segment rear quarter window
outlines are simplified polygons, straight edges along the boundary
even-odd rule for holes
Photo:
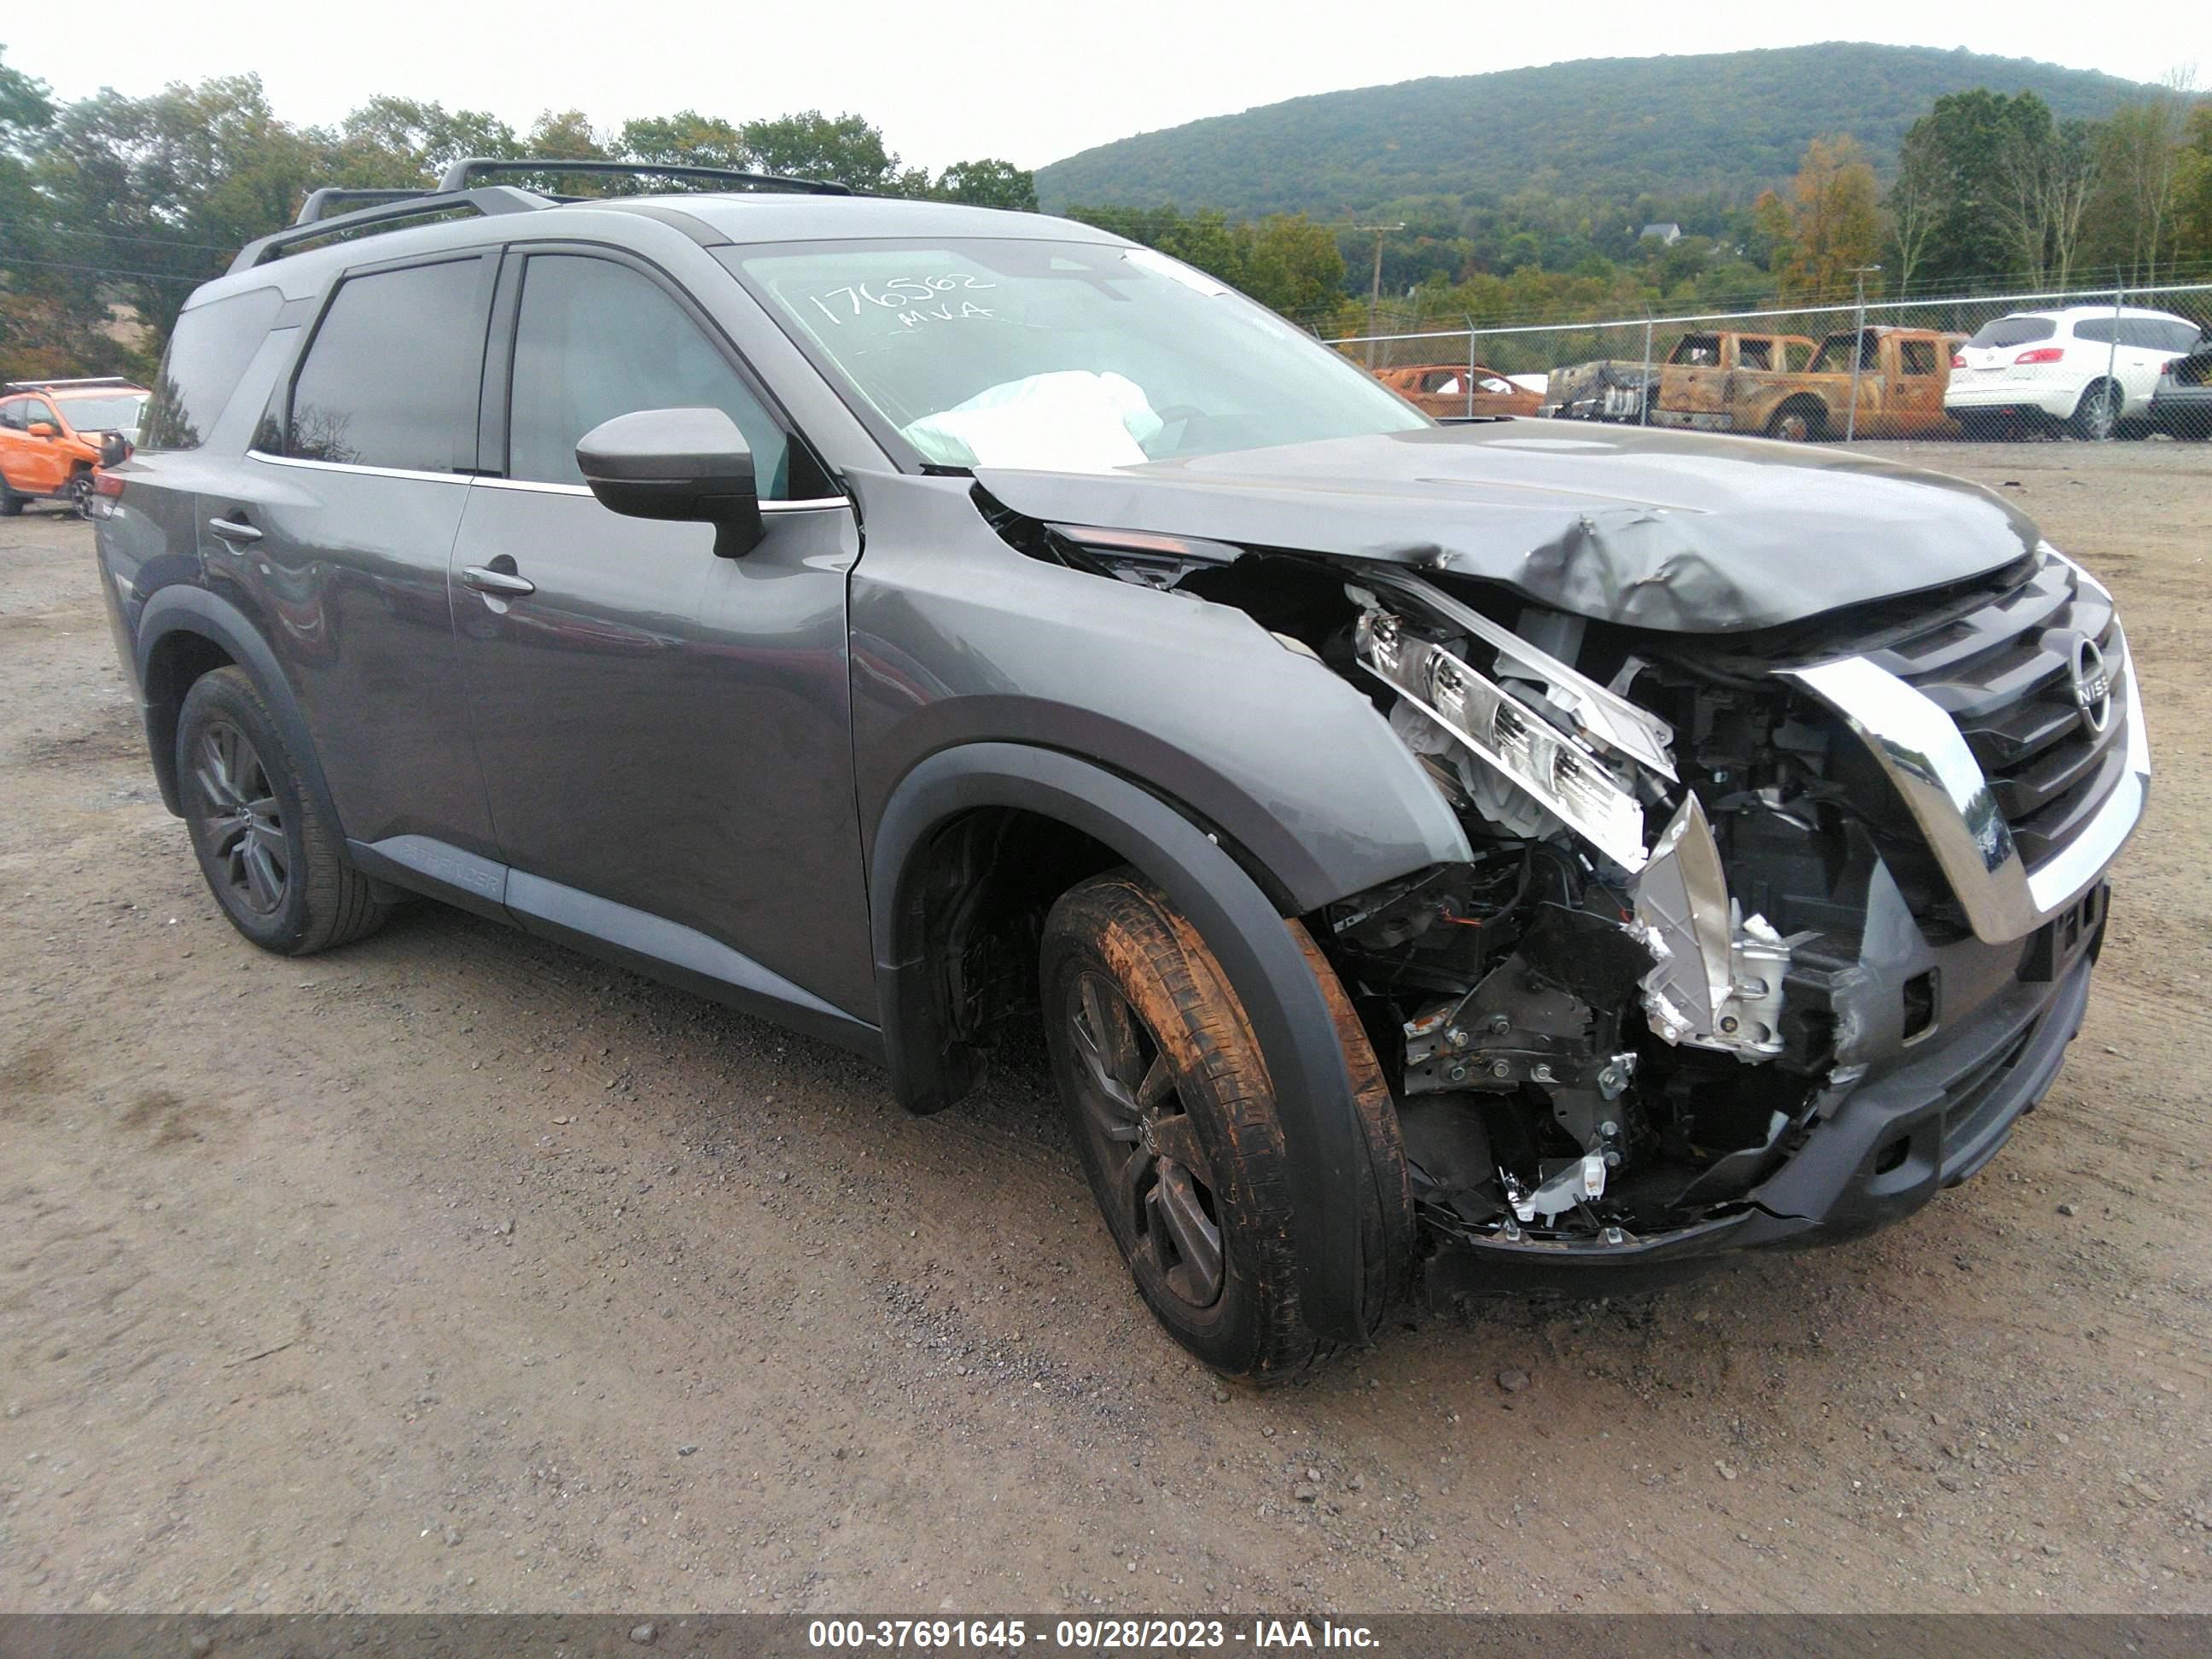
[[[283,303],[280,291],[270,287],[233,295],[185,311],[173,328],[140,427],[138,449],[144,452],[197,449],[220,416]]]

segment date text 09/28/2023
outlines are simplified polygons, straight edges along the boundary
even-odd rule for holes
[[[1011,1652],[1036,1643],[1062,1650],[1090,1652],[1159,1650],[1171,1652],[1205,1648],[1374,1650],[1380,1644],[1367,1626],[1307,1619],[1252,1619],[1247,1624],[1219,1619],[1127,1618],[1062,1619],[1033,1631],[1024,1619],[936,1619],[816,1620],[808,1624],[808,1644],[814,1649],[902,1649]]]

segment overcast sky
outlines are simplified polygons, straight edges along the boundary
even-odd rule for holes
[[[1314,92],[1589,58],[1705,52],[1843,39],[1969,49],[2154,80],[2184,64],[2212,75],[2212,4],[2206,0],[2136,0],[2106,11],[2070,0],[1866,0],[1848,5],[1776,5],[1772,0],[1708,0],[1695,8],[1586,0],[1549,5],[1393,0],[1389,5],[1222,0],[817,0],[800,4],[690,0],[622,4],[404,0],[337,6],[227,0],[109,8],[15,1],[0,31],[6,61],[73,99],[106,85],[142,95],[167,82],[257,71],[279,114],[299,122],[331,122],[374,94],[391,93],[492,111],[521,129],[544,108],[581,107],[599,126],[688,107],[738,120],[813,107],[871,118],[908,163],[932,166],[993,155],[1032,167],[1114,138]]]

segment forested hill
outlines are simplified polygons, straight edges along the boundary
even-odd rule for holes
[[[2036,93],[2059,119],[2102,118],[2141,87],[2104,74],[1964,52],[1838,42],[1793,48],[1694,56],[1583,60],[1477,76],[1436,77],[1305,97],[1116,141],[1051,164],[1036,174],[1041,204],[1048,212],[1074,204],[1207,206],[1239,216],[1298,210],[1330,217],[1401,198],[1439,194],[1501,197],[1530,187],[1561,196],[1747,192],[1789,177],[1812,137],[1851,133],[1887,174],[1905,131],[1939,94],[1978,87]]]

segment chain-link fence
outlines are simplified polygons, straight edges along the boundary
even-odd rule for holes
[[[2098,293],[2033,293],[1570,322],[1351,337],[1330,342],[1438,417],[1514,413],[1814,440],[1893,439],[2132,438],[2162,430],[2181,438],[2212,437],[2212,282]]]

